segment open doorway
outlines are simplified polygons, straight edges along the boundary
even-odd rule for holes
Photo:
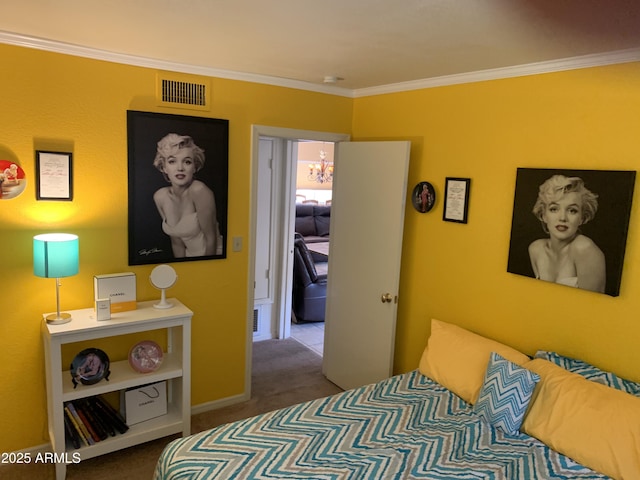
[[[282,177],[281,189],[274,189],[275,201],[271,212],[282,213],[280,222],[274,221],[272,231],[282,236],[271,248],[277,258],[273,264],[283,281],[273,280],[276,318],[276,339],[290,336],[291,305],[286,294],[291,286],[293,262],[295,186],[293,180],[292,152],[301,139],[338,142],[336,177],[334,181],[332,205],[336,207],[331,219],[331,251],[329,257],[330,278],[326,299],[325,342],[322,364],[324,376],[342,388],[350,388],[390,376],[393,365],[403,231],[408,171],[411,144],[407,141],[348,142],[348,135],[318,133],[316,137],[309,133],[269,127],[254,127],[252,149],[251,224],[248,295],[248,323],[254,308],[255,252],[256,245],[258,160],[259,144],[262,139],[273,138],[284,141],[287,154],[282,162],[272,159],[274,182]],[[380,218],[385,218],[385,228],[365,242],[355,232],[364,232]],[[250,392],[253,335],[249,329],[247,336],[247,366],[246,391]],[[370,258],[380,258],[383,251],[385,262],[372,262]],[[281,176],[276,173],[277,166],[285,169]],[[362,199],[367,199],[367,209],[362,208]]]
[[[302,143],[323,142],[332,143],[349,140],[349,135],[330,133],[285,129],[274,127],[254,126],[252,140],[252,206],[250,243],[249,326],[247,341],[247,365],[251,365],[251,347],[254,340],[270,338],[287,338],[291,336],[291,314],[292,310],[291,295],[293,284],[293,265],[298,149]],[[247,390],[250,390],[251,373],[248,368],[246,379]],[[307,166],[307,176],[311,169]]]
[[[261,136],[259,140],[256,221],[255,272],[253,341],[275,338],[286,338],[291,335],[291,322],[301,327],[296,329],[297,334],[311,332],[302,336],[306,344],[315,346],[320,354],[322,340],[306,338],[313,332],[321,331],[323,326],[325,297],[322,293],[322,281],[326,286],[332,189],[334,142],[296,140]],[[300,262],[297,253],[301,242],[307,255],[304,263],[313,270],[304,287],[300,287]],[[290,243],[294,243],[292,259],[288,259],[288,252],[283,249]],[[288,264],[293,267],[293,274],[291,279],[290,270]]]
[[[328,276],[328,259],[330,244],[330,226],[333,190],[334,154],[334,142],[300,140],[297,146],[296,173],[294,260],[292,300],[292,313],[291,336],[321,356],[323,355],[327,280]]]

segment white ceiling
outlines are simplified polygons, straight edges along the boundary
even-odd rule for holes
[[[130,56],[130,60],[146,59],[163,62],[177,70],[218,70],[322,85],[326,75],[343,78],[330,88],[354,91],[468,73],[606,54],[640,61],[640,0],[270,0],[3,0],[0,10],[0,42],[17,44],[91,56],[97,52]]]

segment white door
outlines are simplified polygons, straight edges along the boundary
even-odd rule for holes
[[[410,147],[410,142],[350,142],[337,144],[332,204],[328,283],[323,372],[329,380],[345,390],[381,380],[392,375],[399,279]]]

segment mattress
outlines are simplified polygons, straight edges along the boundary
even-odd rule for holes
[[[608,478],[574,462],[525,434],[509,435],[482,422],[469,404],[415,370],[380,382],[225,425],[173,441],[165,448],[156,466],[154,480],[255,479],[462,479],[603,479]]]

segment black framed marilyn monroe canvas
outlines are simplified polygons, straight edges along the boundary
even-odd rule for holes
[[[228,120],[134,111],[127,111],[128,142],[129,196],[129,265],[153,264],[197,260],[226,258],[228,183]]]
[[[636,171],[545,169],[519,168],[517,172],[507,272],[522,275],[562,285],[614,296],[619,295]]]

